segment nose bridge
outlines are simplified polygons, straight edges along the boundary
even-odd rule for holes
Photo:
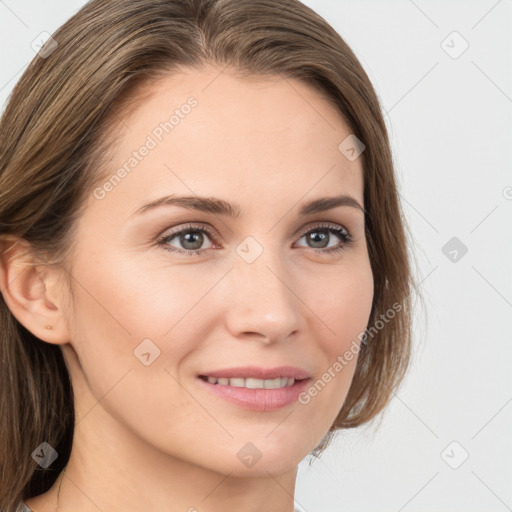
[[[300,302],[293,292],[293,284],[290,280],[290,273],[286,271],[285,264],[282,259],[282,252],[276,247],[265,246],[251,237],[247,237],[237,248],[231,280],[229,304],[228,309],[228,324],[234,335],[238,335],[249,332],[262,334],[270,340],[276,340],[287,336],[299,328],[300,312]]]

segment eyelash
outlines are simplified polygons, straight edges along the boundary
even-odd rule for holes
[[[185,233],[196,232],[206,233],[212,240],[216,239],[212,229],[204,225],[199,225],[189,224],[178,231],[167,234],[157,240],[157,245],[170,252],[185,254],[190,256],[195,255],[200,255],[211,249],[189,250],[171,248],[166,244],[176,237]],[[328,254],[337,254],[353,243],[353,238],[349,231],[343,228],[334,227],[329,224],[319,224],[302,233],[299,239],[316,230],[324,229],[336,235],[342,240],[341,244],[328,249],[319,249],[309,248],[317,254],[325,255]]]

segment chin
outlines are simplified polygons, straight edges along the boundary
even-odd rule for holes
[[[275,474],[281,474],[296,470],[297,466],[309,452],[303,443],[291,443],[288,437],[288,443],[277,438],[272,442],[264,438],[256,438],[254,442],[249,441],[236,444],[241,446],[236,448],[234,455],[236,459],[234,462],[230,456],[226,461],[226,469],[234,475],[241,476],[268,476],[268,473]]]

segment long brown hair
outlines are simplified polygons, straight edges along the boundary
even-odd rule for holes
[[[364,199],[367,212],[365,229],[374,281],[374,299],[368,328],[372,337],[361,344],[356,370],[345,402],[330,431],[313,452],[318,457],[338,429],[353,428],[370,421],[382,411],[402,381],[410,362],[413,280],[407,246],[406,225],[399,202],[389,141],[378,98],[364,69],[342,38],[323,18],[297,0],[91,0],[52,35],[57,45],[47,46],[32,61],[15,86],[0,122],[0,239],[21,238],[46,265],[65,265],[73,240],[73,231],[85,200],[100,179],[99,172],[112,143],[116,109],[137,97],[135,93],[152,80],[186,66],[199,68],[206,63],[237,70],[241,76],[279,75],[308,83],[330,101],[366,148],[363,153]],[[2,297],[0,308],[0,510],[12,512],[19,501],[48,491],[68,461],[73,438],[74,420],[73,390],[60,347],[41,341],[16,320]],[[59,457],[47,470],[39,467],[30,454],[44,441],[56,449]],[[396,304],[400,305],[400,312],[378,330],[373,326]]]

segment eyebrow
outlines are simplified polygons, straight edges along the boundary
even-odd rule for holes
[[[208,213],[223,215],[234,218],[240,217],[242,211],[239,205],[230,203],[221,199],[210,197],[168,195],[145,204],[135,211],[132,215],[141,215],[149,211],[165,205],[167,206],[172,205]],[[304,216],[326,211],[342,206],[348,206],[359,210],[366,214],[366,211],[356,199],[349,195],[338,195],[340,196],[318,198],[302,205],[299,211],[299,216]]]

